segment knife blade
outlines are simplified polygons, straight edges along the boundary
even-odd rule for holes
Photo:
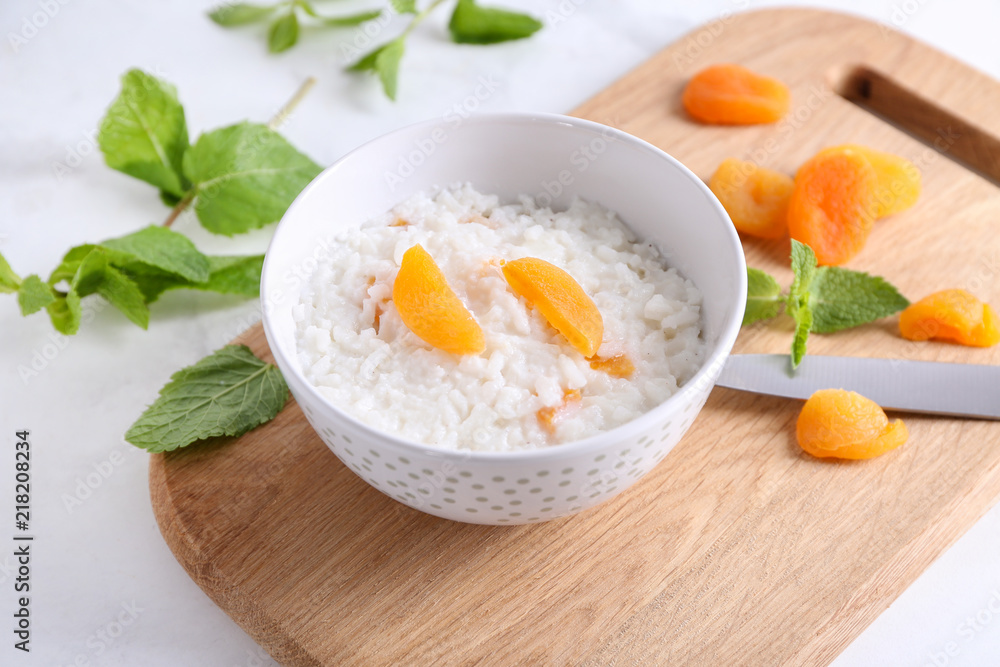
[[[745,354],[729,356],[716,385],[739,390],[792,398],[805,399],[819,389],[838,388],[854,391],[874,401],[885,409],[941,415],[993,419],[1000,419],[1000,366],[889,359],[823,356],[807,356],[796,370],[792,372],[788,354]]]

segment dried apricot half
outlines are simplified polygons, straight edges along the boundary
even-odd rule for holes
[[[575,279],[564,270],[546,261],[531,256],[503,263],[503,273],[512,290],[537,309],[546,320],[568,340],[573,347],[586,357],[594,356],[601,344],[603,337],[603,320],[598,308]]]
[[[901,313],[899,323],[901,335],[907,339],[916,341],[935,340],[953,342],[969,346],[990,347],[1000,342],[1000,328],[997,315],[989,305],[963,289],[950,289],[934,293],[909,306]]]
[[[733,64],[721,64],[708,67],[695,74],[688,83],[682,95],[682,103],[689,114],[695,119],[704,123],[745,125],[777,122],[786,114],[790,105],[790,94],[788,88],[778,80],[758,74],[744,67]]]
[[[845,149],[840,151],[816,155],[801,166],[795,177],[795,183],[788,207],[788,226],[791,237],[812,247],[820,265],[839,265],[849,260],[862,249],[872,229],[876,208],[877,175],[866,157],[855,151]]]
[[[877,180],[875,196],[876,200],[875,217],[878,219],[904,211],[915,204],[921,193],[921,175],[919,170],[912,162],[901,157],[864,146],[851,144],[826,148],[819,155],[844,151],[852,151],[865,157],[873,167]]]
[[[826,389],[815,392],[806,402],[797,420],[796,433],[799,446],[810,455],[823,458],[860,459],[873,458],[898,447],[905,443],[908,437],[908,431],[904,423],[898,419],[890,423],[885,413],[879,405],[858,393],[841,389]]]
[[[761,167],[752,162],[727,157],[719,166],[709,181],[709,186],[729,215],[738,232],[764,238],[781,238],[787,234],[787,215],[788,205],[794,186],[794,180],[785,174]]]
[[[443,273],[426,250],[418,244],[407,250],[404,254],[392,290],[392,300],[404,324],[417,336],[434,347],[455,354],[478,354],[486,348],[483,331],[472,315],[447,282]]]

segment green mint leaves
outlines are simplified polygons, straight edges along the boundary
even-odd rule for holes
[[[760,320],[773,318],[779,314],[785,299],[781,292],[781,287],[774,278],[765,272],[754,268],[748,268],[748,297],[742,325],[748,325]]]
[[[542,28],[543,24],[532,16],[497,8],[480,6],[475,0],[458,0],[449,21],[449,33],[454,43],[484,45],[527,38]],[[397,14],[414,14],[411,22],[400,35],[357,59],[348,69],[357,72],[371,72],[378,76],[384,92],[389,99],[395,100],[398,88],[398,75],[407,37],[432,11],[442,4],[444,0],[434,0],[422,11],[418,11],[415,0],[391,0],[391,7]]]
[[[171,195],[182,196],[189,186],[182,173],[181,162],[188,145],[188,134],[184,112],[174,87],[140,70],[132,69],[123,76],[121,93],[112,103],[99,128],[98,141],[108,166],[146,182]]]
[[[137,232],[101,243],[77,246],[68,251],[46,282],[34,274],[17,282],[17,298],[23,315],[29,315],[46,308],[55,329],[68,336],[78,331],[82,315],[81,298],[97,293],[141,328],[147,328],[149,320],[149,305],[168,289],[189,288],[250,297],[258,294],[263,255],[228,257],[204,256],[185,236],[165,228],[152,226]],[[0,255],[0,277],[4,276],[4,267],[16,279],[5,260]]]
[[[35,275],[30,275],[23,280],[18,290],[18,302],[23,317],[32,314],[48,306],[56,300],[56,296],[50,286]]]
[[[743,325],[777,316],[783,304],[786,311],[795,321],[796,327],[791,350],[792,368],[798,367],[806,352],[806,344],[809,333],[829,333],[858,326],[899,312],[909,305],[909,301],[894,287],[882,278],[865,273],[831,266],[818,267],[815,254],[810,247],[792,239],[791,264],[794,276],[788,295],[782,295],[780,287],[773,277],[758,269],[748,268],[748,296]]]
[[[0,254],[0,293],[15,294],[24,317],[46,309],[55,328],[64,335],[76,334],[83,318],[82,298],[97,294],[137,325],[145,329],[149,322],[149,305],[168,290],[185,288],[251,297],[258,295],[263,256],[206,256],[186,237],[168,228],[186,207],[192,206],[201,224],[209,231],[227,236],[247,232],[278,220],[301,191],[322,169],[268,126],[244,122],[205,133],[191,146],[184,111],[173,86],[141,70],[131,70],[122,77],[122,89],[101,122],[97,139],[108,166],[158,187],[161,200],[174,209],[163,226],[150,226],[118,238],[71,248],[46,281],[34,274],[22,280]],[[235,25],[251,21],[274,12],[262,5],[231,5],[213,19]],[[313,83],[310,79],[272,122],[285,117]]]
[[[122,90],[100,125],[98,141],[108,166],[158,187],[165,204],[185,208],[193,202],[196,215],[203,226],[214,233],[229,235],[247,232],[278,220],[298,193],[321,171],[320,166],[298,151],[276,132],[264,125],[244,122],[203,134],[192,147],[189,142],[184,113],[173,86],[139,70],[131,70],[122,77]],[[180,274],[195,282],[204,282],[204,269],[197,275]]]
[[[281,53],[293,47],[300,39],[300,26],[339,28],[355,26],[381,17],[380,26],[387,24],[392,15],[412,17],[402,33],[364,55],[345,42],[340,49],[354,62],[346,69],[356,72],[369,72],[377,76],[387,97],[396,100],[400,64],[405,51],[405,42],[410,33],[433,11],[443,4],[446,0],[429,0],[423,10],[418,9],[417,0],[389,0],[385,10],[369,10],[346,15],[328,16],[320,14],[308,0],[283,0],[273,4],[264,5],[240,3],[223,5],[208,12],[209,18],[217,24],[229,28],[268,21],[268,48],[271,53]],[[530,15],[499,8],[482,6],[475,0],[457,0],[448,25],[451,40],[459,44],[487,45],[528,38],[543,27],[542,22]]]
[[[405,51],[405,37],[400,37],[379,47],[365,56],[349,68],[352,71],[369,71],[375,73],[379,78],[386,96],[391,100],[395,100],[397,95],[399,66]]]
[[[291,48],[298,42],[301,26],[305,20],[310,27],[329,27],[334,28],[355,26],[378,17],[382,14],[382,10],[368,10],[346,15],[332,16],[322,16],[308,0],[285,0],[269,5],[263,5],[243,3],[221,5],[208,13],[209,18],[218,25],[228,28],[269,21],[268,34],[268,50],[272,53],[281,53]],[[394,2],[393,6],[399,5],[406,6],[406,2]],[[411,0],[408,4],[413,5],[415,0]],[[404,11],[397,9],[400,14]]]
[[[416,0],[390,0],[390,4],[395,12],[399,14],[417,14]]]
[[[271,53],[279,53],[288,50],[297,43],[299,35],[299,24],[297,16],[293,10],[275,20],[271,25],[268,32],[268,48]]]
[[[271,16],[277,9],[278,5],[260,5],[245,3],[226,4],[208,12],[209,18],[220,26],[229,27],[241,26],[261,21]]]
[[[17,293],[22,283],[21,279],[13,270],[5,258],[0,254],[0,293]]]
[[[481,6],[474,0],[459,0],[449,22],[449,30],[454,42],[465,44],[476,44],[485,45],[527,38],[542,28],[543,24],[532,16],[502,9]]]
[[[323,169],[299,152],[281,136],[264,125],[244,122],[203,134],[184,156],[183,171],[194,185],[194,209],[201,224],[211,232],[227,235],[239,234],[278,221],[299,193]]]
[[[813,313],[812,331],[819,333],[828,333],[853,327],[885,317],[906,308],[910,303],[892,285],[880,277],[834,267],[824,267],[818,271],[811,287],[811,306]]]
[[[210,437],[223,436],[239,436],[274,418],[288,400],[288,388],[279,370],[257,358],[245,345],[228,345],[193,365],[176,372],[161,390],[159,396],[126,432],[125,439],[133,445],[153,453],[171,451]]]
[[[195,282],[205,282],[209,276],[209,261],[187,237],[163,227],[150,226],[120,238],[107,240],[101,244],[105,249],[110,250],[124,262],[134,261],[157,268]]]

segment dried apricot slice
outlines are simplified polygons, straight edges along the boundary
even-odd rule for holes
[[[866,158],[858,152],[846,149],[836,152],[816,155],[801,166],[795,177],[795,183],[788,207],[788,226],[791,237],[812,247],[820,265],[839,265],[849,260],[863,248],[873,225],[876,203],[877,176],[874,169]]]
[[[904,423],[898,419],[890,423],[885,413],[879,405],[858,393],[841,389],[826,389],[815,392],[806,402],[797,420],[796,433],[799,446],[810,455],[823,458],[860,459],[873,458],[905,444],[908,437],[908,431]]]
[[[560,419],[564,417],[570,407],[582,400],[582,393],[578,388],[564,391],[564,395],[561,405],[544,407],[536,411],[536,416],[542,428],[550,433],[554,432]]]
[[[850,144],[825,148],[819,155],[844,151],[854,151],[867,159],[875,171],[877,182],[875,195],[876,199],[875,217],[878,219],[904,211],[915,204],[921,193],[921,175],[919,170],[912,162],[901,157],[864,146]]]
[[[426,250],[418,244],[407,250],[404,254],[392,290],[392,300],[404,324],[417,336],[434,347],[455,354],[477,354],[485,350],[485,341],[482,329],[448,283],[440,269]]]
[[[595,370],[602,371],[613,377],[620,378],[629,378],[635,372],[635,365],[626,353],[620,353],[610,357],[604,358],[596,356],[589,359],[590,367]]]
[[[603,320],[598,308],[573,277],[562,269],[546,261],[531,256],[503,263],[503,273],[512,290],[537,309],[546,320],[568,340],[573,347],[586,357],[594,356],[601,344],[603,336]]]
[[[709,181],[709,186],[729,215],[739,232],[764,238],[782,238],[787,232],[787,210],[794,184],[793,179],[785,174],[758,166],[754,163],[727,157],[719,166]]]
[[[989,305],[963,289],[950,289],[934,293],[909,306],[901,313],[899,323],[901,335],[907,339],[916,341],[935,340],[953,342],[968,346],[989,347],[1000,343],[1000,332],[997,315]]]
[[[689,114],[695,119],[704,123],[745,125],[777,122],[786,114],[790,105],[790,94],[788,88],[778,80],[760,75],[744,67],[733,64],[721,64],[708,67],[695,74],[688,83],[682,95],[682,103]]]

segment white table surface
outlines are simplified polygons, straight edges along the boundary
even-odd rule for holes
[[[282,132],[319,162],[326,165],[366,140],[410,122],[443,115],[473,93],[481,76],[497,80],[497,90],[481,102],[481,110],[570,110],[689,29],[726,12],[774,4],[816,5],[863,14],[913,34],[1000,79],[1000,5],[986,0],[927,0],[796,2],[621,0],[585,0],[566,20],[521,43],[489,48],[458,48],[444,40],[445,11],[413,35],[402,70],[398,103],[387,102],[370,79],[346,75],[338,45],[352,34],[307,34],[295,50],[277,57],[266,54],[261,29],[222,30],[204,17],[209,1],[2,0],[0,18],[0,250],[20,274],[48,274],[69,246],[123,234],[166,217],[151,187],[107,168],[92,143],[97,122],[118,90],[120,73],[136,66],[155,71],[178,86],[192,135],[243,119],[266,120],[308,75],[320,81]],[[0,527],[0,618],[0,665],[253,666],[274,662],[185,575],[160,536],[149,504],[146,454],[124,442],[121,435],[173,372],[218,348],[255,319],[255,302],[179,290],[155,303],[148,332],[140,330],[109,307],[70,339],[57,339],[44,313],[22,320],[14,299],[0,294],[0,336],[4,375],[0,384],[0,518],[13,515],[13,431],[29,428],[33,445],[32,652],[14,651],[10,615],[14,611],[12,527]],[[929,569],[834,662],[839,667],[867,665],[996,665],[1000,655],[1000,509],[998,505]],[[271,229],[235,240],[211,237],[187,216],[175,226],[210,252],[263,252]],[[501,0],[544,15],[561,1]],[[37,353],[41,371],[24,382],[16,367],[30,366]],[[77,166],[58,178],[53,164],[69,159]],[[31,35],[15,52],[9,33]],[[25,20],[43,24],[33,34]]]

